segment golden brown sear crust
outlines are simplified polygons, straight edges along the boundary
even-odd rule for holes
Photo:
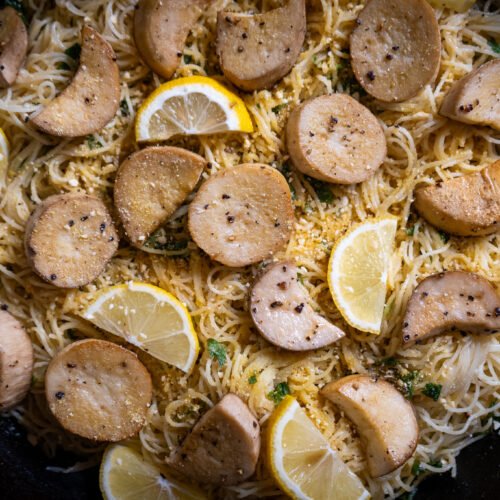
[[[11,86],[15,81],[19,71],[24,63],[28,48],[28,35],[26,27],[19,14],[11,7],[5,7],[0,12],[0,87],[2,88]]]

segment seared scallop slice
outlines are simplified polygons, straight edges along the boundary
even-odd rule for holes
[[[319,348],[330,344],[345,336],[344,332],[316,313],[308,303],[308,296],[306,291],[297,280],[298,268],[293,263],[284,261],[276,263],[266,268],[265,272],[256,281],[252,289],[250,299],[250,309],[253,321],[262,335],[270,342],[282,348],[294,351],[301,351]]]
[[[306,13],[304,0],[288,0],[284,6],[265,13],[253,15],[222,11],[218,13],[217,22],[217,52],[222,70],[227,79],[240,88],[247,91],[251,91],[270,87],[288,73],[292,68],[299,55],[305,37],[306,27]]]
[[[51,196],[42,202],[33,213],[27,223],[25,235],[25,249],[27,257],[34,270],[41,278],[58,287],[71,288],[86,285],[99,276],[117,249],[118,245],[118,236],[109,213],[103,202],[97,198],[82,194],[65,194]]]
[[[408,303],[404,319],[402,333],[404,345],[410,345],[414,343],[450,330],[457,330],[482,333],[494,333],[500,331],[500,298],[494,288],[488,281],[477,274],[459,271],[452,271],[432,275],[424,279],[415,289]]]
[[[142,58],[153,71],[167,79],[171,77],[179,65],[187,36],[202,13],[210,4],[213,0],[140,0],[135,11],[134,26],[134,37],[136,46]]]
[[[29,390],[32,381],[33,361],[33,349],[31,341],[29,337],[18,320],[6,311],[0,310],[0,412],[8,410],[15,406],[23,400]]]
[[[458,121],[469,124],[488,125],[500,131],[500,59],[496,59],[482,65],[455,83],[443,100],[440,110],[440,114]]]
[[[243,164],[236,167],[218,172],[202,184],[189,208],[189,230],[194,240],[211,258],[228,266],[236,267],[249,265],[268,258],[288,242],[292,232],[294,220],[290,189],[284,177],[276,169],[260,164]]]
[[[349,184],[362,182],[372,176],[382,163],[386,155],[386,141],[383,129],[373,114],[365,107],[349,96],[344,94],[323,95],[307,101],[292,111],[287,124],[286,139],[289,154],[295,167],[302,172],[315,178],[332,183]]]
[[[357,24],[350,38],[350,50],[353,71],[358,81],[369,94],[383,102],[400,102],[411,98],[418,94],[423,87],[434,80],[439,70],[441,45],[439,28],[434,11],[426,0],[370,0],[357,18]]]
[[[162,225],[175,211],[180,206],[195,187],[201,175],[206,164],[205,160],[200,156],[181,148],[173,147],[149,147],[131,155],[122,163],[118,171],[114,187],[114,198],[116,207],[127,236],[134,245],[142,246],[149,235]]]
[[[172,465],[186,476],[197,482],[218,485],[233,485],[241,482],[248,478],[254,473],[260,450],[260,426],[248,407],[239,397],[233,394],[226,394],[221,401],[203,415],[173,457]]]
[[[82,437],[96,441],[118,441],[135,436],[146,422],[146,414],[152,398],[152,382],[148,371],[132,352],[111,342],[94,339],[87,339],[70,344],[56,355],[49,364],[45,378],[45,391],[50,410],[62,426],[67,430]]]
[[[111,46],[99,33],[89,26],[84,26],[82,32],[82,45],[79,68],[68,87],[58,96],[54,99],[37,115],[31,119],[32,123],[42,131],[52,135],[66,137],[76,137],[94,133],[100,131],[114,116],[119,106],[120,90],[119,70],[116,61],[116,56]]]
[[[25,60],[28,48],[28,33],[25,25],[17,11],[11,7],[5,7],[0,12],[0,87],[7,87],[11,85],[15,82],[19,71]]]
[[[380,378],[374,378],[364,375],[351,375],[328,384],[320,391],[322,395],[337,405],[355,425],[365,449],[369,472],[372,477],[378,477],[388,474],[403,465],[413,454],[417,444],[419,430],[413,407],[394,386]]]
[[[421,216],[435,226],[449,233],[461,236],[476,236],[492,234],[500,230],[500,160],[479,172],[440,182],[434,186],[429,186],[417,189],[415,193],[415,207]]]

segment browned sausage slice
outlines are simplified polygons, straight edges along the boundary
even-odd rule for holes
[[[184,149],[183,148],[167,147],[150,147],[134,153],[123,162],[118,171],[114,188],[114,198],[116,207],[126,233],[133,245],[142,246],[147,238],[173,214],[195,187],[207,162],[202,157]]]
[[[440,108],[440,114],[463,123],[483,125],[488,125],[500,131],[500,59],[495,59],[484,64],[456,82],[445,97]]]
[[[254,473],[260,450],[260,427],[256,419],[247,406],[239,397],[233,394],[226,394],[218,404],[204,414],[184,441],[173,458],[172,465],[185,475],[194,480],[204,483],[219,485],[232,485],[242,482]]]
[[[287,4],[265,13],[253,15],[222,11],[218,13],[217,22],[217,50],[222,70],[227,79],[243,90],[250,91],[270,87],[290,71],[298,57],[305,37],[306,27],[305,0],[288,0]]]
[[[357,18],[357,25],[351,36],[350,48],[353,71],[358,81],[369,94],[382,101],[391,102],[399,102],[412,98],[426,85],[434,81],[439,69],[441,45],[439,28],[434,11],[426,0],[370,0]]]
[[[372,176],[384,161],[386,154],[386,141],[383,129],[373,114],[365,107],[346,94],[332,94],[318,97],[305,102],[292,112],[287,123],[287,147],[293,163],[300,171],[315,178],[332,183],[347,184],[362,182]]]
[[[297,266],[290,262],[278,262],[268,267],[255,283],[250,296],[250,309],[253,321],[263,336],[270,342],[285,349],[296,351],[301,351],[319,348],[330,344],[345,336],[344,332],[316,313],[308,303],[307,291],[299,284],[297,277],[298,270]]]
[[[380,477],[393,471],[405,463],[413,454],[417,445],[419,430],[413,407],[394,386],[380,378],[375,379],[364,375],[352,375],[340,379],[327,385],[320,392],[339,407],[356,426],[366,451],[366,456],[371,477]]]
[[[19,71],[25,60],[28,48],[28,34],[25,26],[19,14],[11,7],[5,7],[0,12],[0,87],[7,87],[11,85],[15,82]]]
[[[7,312],[0,310],[0,412],[5,411],[15,406],[23,400],[29,390],[31,383],[34,359],[33,358],[33,349],[31,341],[29,337],[17,319]]]
[[[152,384],[150,375],[144,366],[131,351],[110,342],[92,339],[72,343],[57,354],[51,361],[47,370],[45,380],[45,391],[50,410],[65,429],[80,436],[97,441],[119,441],[135,435],[146,422],[146,414],[152,398]]]
[[[458,329],[471,332],[486,333],[493,333],[500,330],[500,299],[496,291],[488,281],[477,274],[459,271],[454,271],[432,275],[424,279],[415,289],[408,303],[404,319],[402,332],[404,345],[408,345],[442,333],[448,330]]]
[[[290,190],[285,178],[276,169],[260,164],[244,164],[214,174],[202,184],[189,209],[189,229],[194,240],[211,258],[229,266],[235,267],[249,265],[268,258],[288,242],[293,226],[293,209]]]
[[[202,13],[210,4],[214,0],[140,0],[135,13],[134,24],[134,37],[137,48],[141,56],[149,67],[158,74],[169,80],[179,65],[187,36]]]
[[[27,223],[25,235],[25,249],[29,262],[40,277],[58,287],[67,288],[79,287],[89,283],[99,276],[118,247],[118,236],[107,208],[98,198],[82,194],[53,195],[42,202],[33,213]]]
[[[79,68],[69,86],[37,115],[31,119],[32,123],[42,131],[56,136],[71,137],[82,136],[100,131],[114,116],[119,106],[120,90],[119,70],[116,61],[116,56],[111,46],[99,33],[89,26],[84,26],[82,32],[82,45]]]
[[[415,206],[420,215],[433,225],[449,233],[461,236],[476,236],[492,234],[500,230],[500,160],[479,172],[444,181],[434,186],[429,186],[417,189],[415,193]]]

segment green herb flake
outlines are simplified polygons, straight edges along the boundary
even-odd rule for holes
[[[488,44],[492,50],[496,53],[500,53],[500,43],[493,39],[489,39],[491,40],[488,40]]]
[[[95,137],[92,135],[88,135],[87,137],[86,135],[86,140],[88,148],[91,150],[99,148],[103,146],[99,140]]]
[[[413,398],[415,390],[415,385],[418,381],[420,377],[420,370],[414,370],[400,377],[402,384],[405,398],[410,400]]]
[[[290,388],[286,382],[279,382],[272,391],[267,394],[267,398],[272,401],[277,405],[284,399],[284,397],[291,394]]]
[[[297,273],[297,279],[300,284],[304,285],[304,275],[300,273]]]
[[[213,359],[216,359],[220,367],[224,366],[226,362],[226,349],[224,345],[214,339],[208,339],[207,343],[209,356]]]
[[[415,460],[412,465],[411,470],[412,475],[416,476],[416,477],[420,475],[423,471],[422,467],[421,469],[421,464],[419,459],[415,459]]]
[[[248,382],[250,385],[254,385],[257,381],[257,376],[254,374],[252,375],[248,378]]]
[[[441,239],[444,243],[447,243],[449,241],[450,237],[448,234],[443,231],[439,231],[438,233]]]
[[[397,365],[398,364],[398,360],[396,358],[392,357],[388,357],[388,358],[383,359],[378,362],[379,364],[384,366],[393,367]]]
[[[413,236],[415,232],[415,225],[411,227],[407,227],[406,230],[406,234],[409,236]]]
[[[278,114],[281,110],[287,107],[289,105],[286,103],[282,103],[276,106],[275,106],[271,109],[274,114]]]
[[[189,64],[193,63],[194,59],[191,55],[187,54],[184,54],[183,57],[184,64]]]
[[[126,117],[130,115],[130,111],[127,100],[125,99],[124,99],[120,101],[120,109],[122,116]]]
[[[427,463],[429,464],[427,465],[437,468],[442,468],[443,466],[443,465],[440,459],[433,459]]]
[[[178,251],[185,250],[188,245],[188,239],[176,239],[170,235],[164,236],[160,230],[151,236],[147,239],[144,245],[145,247],[150,248],[157,250],[172,251]]]
[[[67,49],[65,50],[65,54],[72,58],[72,59],[76,61],[79,60],[81,52],[81,46],[79,43],[75,43]]]
[[[439,399],[441,393],[442,387],[442,385],[440,384],[431,383],[427,383],[424,388],[422,392],[424,395],[436,401]]]
[[[325,203],[333,203],[334,197],[329,184],[325,182],[312,178],[308,176],[305,176],[306,179],[310,184],[313,188],[320,202]]]

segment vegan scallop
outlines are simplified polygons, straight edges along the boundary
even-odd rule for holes
[[[260,450],[260,426],[248,407],[239,397],[233,394],[226,394],[219,403],[205,413],[184,441],[173,457],[171,464],[182,473],[194,481],[222,486],[238,484],[251,476],[255,470]]]
[[[292,111],[287,124],[286,135],[287,148],[293,163],[298,170],[317,179],[333,183],[344,184],[359,183],[371,177],[384,161],[386,154],[386,141],[383,129],[373,114],[365,107],[346,94],[333,94],[318,97],[305,102]]]
[[[482,170],[482,171],[447,180],[432,186],[421,187],[415,191],[415,207],[420,215],[433,225],[449,233],[460,236],[479,236],[491,234],[500,230],[500,160]]]
[[[226,78],[242,90],[251,91],[270,87],[287,74],[292,68],[299,55],[305,37],[306,27],[306,17],[305,0],[287,0],[286,5],[264,13],[252,15],[225,11],[219,11],[217,18],[217,52],[222,70]]]
[[[146,239],[167,220],[182,203],[195,187],[201,175],[206,164],[205,160],[200,156],[181,148],[164,146],[166,147],[149,147],[130,155],[121,165],[118,171],[114,187],[114,199],[117,210],[126,233],[131,242],[137,246],[143,245]]]
[[[10,87],[15,81],[19,71],[25,60],[28,48],[28,35],[26,27],[20,15],[14,8],[8,6],[0,10],[0,87]]]
[[[100,199],[84,194],[64,194],[51,196],[42,202],[32,214],[27,223],[25,234],[25,249],[28,260],[36,273],[44,280],[56,286],[64,288],[72,288],[85,285],[97,278],[118,248],[118,235],[106,206]]]
[[[235,267],[250,265],[270,257],[288,242],[292,232],[294,220],[290,189],[283,175],[273,168],[262,164],[243,164],[216,173],[203,183],[189,207],[189,230],[194,240],[211,258],[228,266]]]
[[[400,102],[414,97],[428,84],[434,80],[439,70],[441,46],[439,26],[433,9],[426,0],[370,0],[360,14],[350,39],[350,48],[352,68],[357,79],[366,91],[374,97],[384,102]]]
[[[480,333],[494,333],[500,331],[500,297],[491,284],[484,278],[474,273],[459,271],[450,271],[429,276],[419,283],[409,300],[403,322],[402,336],[404,345],[411,345],[415,343],[451,330],[459,330]]]
[[[146,414],[152,398],[152,384],[150,375],[144,366],[131,351],[107,341],[92,339],[73,342],[57,354],[50,362],[45,376],[45,391],[50,410],[62,426],[67,430],[82,437],[96,441],[118,441],[134,436],[146,422]]]
[[[388,474],[403,465],[413,454],[417,444],[419,430],[413,407],[393,385],[380,378],[374,378],[364,375],[351,375],[330,383],[321,390],[321,394],[338,406],[355,425],[365,449],[369,472],[372,477],[378,477]]]
[[[18,320],[6,311],[0,310],[0,412],[8,410],[20,403],[24,398],[29,390],[31,384],[34,359],[32,343],[28,335]]]
[[[110,44],[95,30],[87,25],[82,28],[82,44],[79,67],[73,79],[66,89],[45,106],[42,111],[31,119],[32,123],[42,131],[48,134],[65,137],[77,137],[98,132],[114,117],[119,106],[120,94],[119,68],[116,62],[116,56]]]
[[[288,350],[299,351],[314,349],[328,345],[344,337],[345,333],[314,311],[309,304],[306,290],[298,282],[298,268],[294,263],[284,261],[276,263],[267,267],[262,275],[258,278],[253,286],[250,297],[250,309],[253,321],[263,337],[273,344]]]

